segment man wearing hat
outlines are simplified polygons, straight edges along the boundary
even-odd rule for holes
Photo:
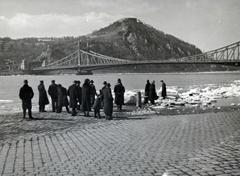
[[[39,112],[46,112],[45,109],[45,105],[49,104],[49,102],[45,88],[44,83],[45,82],[41,80],[39,86],[38,84],[39,98]]]
[[[56,83],[55,85],[55,80],[53,80],[52,79],[51,84],[48,89],[48,92],[51,98],[52,104],[52,111],[55,112],[57,107],[56,108],[57,104],[57,98],[58,96],[57,91],[57,87],[58,87]]]
[[[114,88],[115,98],[115,103],[117,106],[118,111],[121,111],[122,110],[122,106],[124,103],[124,97],[125,89],[121,82],[121,79],[119,79],[118,78],[117,83]]]
[[[92,107],[95,101],[95,97],[97,94],[96,93],[96,89],[94,83],[94,82],[92,79],[90,82],[90,97],[91,105]]]
[[[162,90],[161,94],[164,100],[167,96],[166,85],[166,84],[163,80],[161,80],[162,86]]]
[[[24,80],[24,85],[20,88],[19,95],[19,96],[22,101],[23,117],[24,118],[26,118],[26,110],[28,110],[28,114],[30,119],[33,119],[32,114],[32,110],[31,112],[32,107],[32,103],[31,101],[34,95],[34,93],[31,87],[29,86],[28,85],[28,81],[26,80]]]
[[[80,81],[76,81],[77,95],[77,110],[81,110],[80,109],[82,102],[82,89],[80,85],[82,83]]]
[[[70,98],[70,106],[72,109],[72,116],[76,116],[77,114],[76,107],[77,109],[77,94],[78,96],[77,89],[77,83],[79,83],[75,80],[73,84],[68,88],[68,94]]]

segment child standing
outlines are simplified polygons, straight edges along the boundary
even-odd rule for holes
[[[101,118],[100,114],[101,104],[101,96],[102,95],[98,94],[96,99],[95,100],[93,105],[94,113],[94,117],[97,118]]]

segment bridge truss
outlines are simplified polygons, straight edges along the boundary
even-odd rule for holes
[[[181,64],[226,64],[240,65],[240,41],[235,43],[234,43],[215,50],[212,50],[201,54],[190,56],[185,57],[166,60],[155,60],[135,61],[131,61],[108,56],[104,55],[91,51],[87,52],[79,49],[65,57],[59,60],[49,63],[43,63],[42,67],[35,68],[32,70],[39,71],[49,70],[78,69],[90,69],[102,68],[112,66],[128,65],[141,64],[172,64],[176,63]]]

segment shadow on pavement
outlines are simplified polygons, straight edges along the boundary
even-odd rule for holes
[[[60,121],[75,121],[75,119],[68,119],[54,118],[35,118],[31,119],[26,119],[29,120],[34,120],[32,121],[37,120],[52,120],[55,121],[53,120]]]

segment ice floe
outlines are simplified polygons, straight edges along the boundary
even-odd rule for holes
[[[218,100],[231,97],[240,97],[240,79],[235,81],[228,84],[219,85],[213,84],[209,84],[198,86],[191,86],[187,88],[175,87],[177,86],[171,86],[167,88],[167,99],[162,99],[161,96],[161,88],[157,89],[157,93],[160,98],[156,101],[156,105],[153,106],[153,108],[161,109],[162,108],[166,108],[166,107],[170,108],[178,106],[203,106],[201,107],[208,106],[214,106],[214,105]],[[128,104],[135,104],[136,102],[136,96],[138,91],[142,92],[142,100],[144,97],[144,92],[143,90],[128,90],[125,94],[125,103]],[[234,103],[228,104],[231,106],[235,106],[240,105],[240,101],[238,104]]]

